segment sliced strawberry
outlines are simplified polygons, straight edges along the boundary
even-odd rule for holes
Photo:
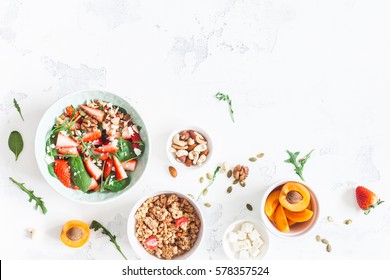
[[[57,136],[56,147],[77,147],[78,145],[77,141],[76,141],[68,136],[64,134],[60,131]]]
[[[356,196],[357,202],[359,206],[362,210],[365,210],[363,214],[369,214],[371,209],[375,208],[375,207],[384,202],[379,199],[376,194],[366,188],[362,186],[358,186],[356,189]]]
[[[145,241],[144,246],[148,249],[153,250],[157,248],[158,246],[158,244],[157,237],[153,235],[153,236],[148,237]]]
[[[140,147],[140,143],[142,140],[139,134],[140,133],[134,132],[132,136],[131,135],[131,140],[133,148],[136,149],[134,148],[138,148]]]
[[[91,176],[93,178],[96,180],[99,180],[103,172],[102,171],[91,159],[84,159],[83,161],[87,171]]]
[[[188,219],[185,217],[181,217],[175,220],[175,227],[178,228],[182,225],[188,223]]]
[[[71,175],[70,167],[67,161],[68,160],[60,159],[56,159],[54,162],[54,171],[57,177],[61,182],[64,185],[69,188],[72,186]]]
[[[103,142],[101,138],[97,139],[93,141],[92,142],[93,145],[95,146],[99,146],[103,144]]]
[[[134,133],[134,132],[131,127],[127,127],[123,129],[122,132],[122,138],[126,140],[130,140],[132,136]]]
[[[99,109],[88,107],[87,105],[81,104],[80,107],[83,111],[91,117],[95,119],[100,122],[103,122],[104,118],[104,111],[99,110]]]
[[[129,160],[125,162],[123,162],[121,163],[124,169],[125,170],[130,171],[134,171],[136,167],[137,161],[138,160]]]
[[[77,149],[77,147],[60,147],[56,148],[58,153],[64,155],[79,155],[79,153]]]
[[[88,191],[97,191],[99,187],[98,182],[93,178],[91,178],[91,184],[88,189]]]
[[[110,144],[106,145],[104,145],[94,149],[95,152],[100,153],[114,153],[118,152],[118,147],[114,146]]]
[[[105,180],[110,174],[113,166],[113,160],[111,158],[107,158],[105,161],[104,165],[104,169],[103,174]]]
[[[94,142],[95,140],[99,140],[101,138],[102,134],[100,130],[96,130],[96,131],[89,132],[84,134],[82,138],[82,141],[85,142]]]
[[[102,153],[100,154],[99,155],[99,160],[105,161],[106,160],[109,158],[109,153]]]
[[[116,179],[119,181],[124,179],[128,177],[126,172],[121,164],[119,160],[116,156],[113,156],[112,158],[113,160],[113,164],[115,169]]]
[[[68,117],[72,119],[73,118],[75,119],[80,115],[78,111],[76,110],[75,112],[75,108],[71,105],[67,107],[66,106],[65,112]]]

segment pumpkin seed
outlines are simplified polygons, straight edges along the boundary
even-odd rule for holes
[[[211,204],[209,203],[204,203],[204,206],[209,208],[210,206],[211,208]]]
[[[256,157],[253,157],[249,158],[249,161],[254,162],[258,161],[257,160],[257,158]]]
[[[233,181],[233,183],[234,185],[238,183],[239,183],[239,179],[237,179]]]
[[[348,225],[352,223],[352,221],[353,220],[349,219],[345,221],[345,224]]]
[[[257,158],[262,158],[264,155],[264,153],[259,153],[258,155],[257,153]]]
[[[190,198],[195,199],[195,197],[191,194],[187,194],[187,196],[192,197]]]
[[[202,184],[204,181],[204,177],[200,177],[199,180],[200,183]]]
[[[206,174],[207,179],[211,180],[212,179],[212,175],[209,173]]]
[[[232,170],[229,170],[227,173],[227,177],[230,178],[232,177],[232,172],[233,174]]]
[[[227,193],[231,193],[233,189],[232,186],[229,186],[227,189]]]
[[[326,249],[327,252],[331,252],[332,250],[332,248],[330,244],[327,244]]]
[[[333,222],[334,221],[332,217],[330,216],[328,216],[327,219],[329,222]]]
[[[241,181],[239,182],[241,186],[241,187],[245,187],[246,185],[245,181]]]
[[[208,190],[206,187],[202,192],[202,193],[205,197],[206,194],[207,196]]]
[[[314,238],[316,238],[316,241],[320,242],[321,241],[321,237],[318,235]]]
[[[325,244],[329,244],[329,241],[326,239],[322,239],[321,242]]]
[[[250,211],[253,211],[253,208],[251,204],[246,204],[246,208]]]

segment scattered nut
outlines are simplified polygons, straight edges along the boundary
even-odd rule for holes
[[[194,151],[194,156],[192,162],[193,165],[196,165],[198,163],[199,157],[199,153],[195,152]]]
[[[333,222],[335,220],[330,216],[328,216],[327,219],[329,222]]]
[[[206,160],[208,158],[204,155],[200,155],[200,156],[197,163],[198,166],[202,165]]]
[[[188,151],[186,150],[179,150],[176,152],[176,156],[178,157],[187,156],[188,155]]]
[[[207,145],[205,144],[201,144],[197,145],[194,149],[194,151],[199,152],[199,153],[204,151],[207,150]]]
[[[186,159],[186,156],[181,156],[183,157],[177,157],[176,160],[181,163],[185,163]]]
[[[173,166],[169,166],[169,169],[168,167],[170,175],[174,178],[178,177],[177,176],[177,171]]]
[[[227,162],[223,162],[221,169],[221,172],[225,174],[226,173],[227,173],[229,169],[228,166]]]
[[[190,136],[188,132],[188,131],[185,130],[181,132],[180,135],[180,140],[185,141],[187,141],[188,140]]]
[[[27,229],[27,231],[29,235],[30,238],[33,239],[35,238],[36,234],[36,230],[32,228],[28,228],[30,229]]]
[[[180,136],[181,135],[177,134],[175,135],[174,135],[173,139],[173,143],[178,146],[186,146],[187,142],[186,144],[186,141],[182,141],[180,140]]]

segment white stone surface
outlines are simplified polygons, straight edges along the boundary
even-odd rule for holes
[[[96,218],[116,235],[123,250],[129,259],[136,259],[127,239],[126,219],[134,202],[142,195],[165,188],[197,195],[203,190],[198,178],[226,161],[232,166],[238,163],[249,165],[250,172],[245,189],[235,185],[231,194],[225,192],[231,182],[221,173],[200,203],[209,202],[212,206],[204,209],[207,224],[204,243],[192,259],[226,259],[221,246],[221,240],[225,227],[237,219],[247,217],[258,218],[263,191],[274,181],[288,177],[297,178],[291,165],[285,163],[286,149],[305,152],[315,149],[303,172],[306,180],[319,197],[321,211],[318,224],[311,234],[293,241],[271,236],[268,259],[390,259],[390,181],[389,162],[390,114],[388,98],[390,91],[390,69],[389,2],[356,0],[303,1],[233,0],[204,1],[76,0],[61,1],[45,0],[1,0],[0,5],[0,172],[0,259],[122,259],[106,236],[92,233],[89,242],[80,249],[69,249],[58,240],[62,225],[69,219],[79,219],[89,223]],[[59,196],[44,180],[37,168],[33,152],[35,131],[43,112],[55,101],[73,90],[102,87],[128,99],[144,117],[153,142],[153,154],[144,178],[125,196],[111,203],[97,206],[81,205]],[[180,172],[176,179],[172,179],[167,171],[169,163],[165,149],[168,135],[181,124],[197,125],[211,134],[215,148],[207,168]],[[364,185],[378,194],[386,202],[366,216],[358,208],[355,201],[354,187]],[[34,210],[26,195],[10,182],[8,176],[21,181],[43,198],[48,208],[46,216]],[[24,149],[16,163],[7,145],[9,133],[14,130],[21,131],[25,141]],[[233,100],[235,123],[230,120],[227,104],[217,101],[213,96],[218,92],[229,94]],[[333,246],[330,254],[314,237],[318,234],[327,238]],[[12,104],[13,97],[19,101],[25,120],[21,120]],[[262,151],[266,155],[253,164],[247,159]],[[26,231],[31,227],[37,231],[32,241]],[[254,207],[251,213],[245,208],[248,202]],[[353,223],[347,226],[342,222],[352,218]],[[326,216],[334,217],[334,223],[327,222]]]

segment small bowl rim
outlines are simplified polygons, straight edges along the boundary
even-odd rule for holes
[[[270,232],[279,237],[287,239],[296,238],[300,238],[308,235],[315,227],[317,223],[320,214],[320,210],[319,201],[315,193],[312,188],[308,186],[307,182],[301,181],[303,180],[293,179],[288,178],[286,179],[278,180],[271,184],[264,194],[262,199],[261,206],[261,217],[265,226]],[[277,230],[277,229],[271,222],[266,215],[264,211],[265,205],[266,200],[271,192],[282,185],[288,182],[296,182],[302,184],[309,190],[311,197],[314,197],[316,204],[316,209],[313,221],[312,221],[308,227],[303,230],[298,232],[290,233],[284,233]]]
[[[186,198],[191,204],[195,209],[201,222],[201,226],[199,230],[197,239],[194,245],[190,250],[183,254],[177,257],[173,258],[173,260],[184,260],[189,258],[195,253],[196,253],[201,246],[203,242],[205,229],[205,223],[204,214],[202,210],[199,206],[194,199],[183,193],[172,190],[161,190],[163,191],[158,191],[142,196],[133,206],[129,214],[126,227],[127,231],[127,236],[130,244],[132,248],[137,256],[144,260],[158,260],[165,261],[165,259],[161,259],[155,256],[148,253],[143,247],[135,236],[135,224],[136,220],[134,216],[136,212],[143,202],[152,197],[163,194],[175,194],[182,198]]]
[[[253,224],[256,229],[260,229],[260,233],[262,238],[264,242],[263,248],[261,252],[258,256],[254,258],[250,258],[249,260],[258,260],[262,259],[267,255],[269,248],[270,242],[270,238],[267,229],[263,223],[259,220],[252,218],[242,218],[237,220],[236,220],[231,223],[226,227],[222,237],[222,244],[223,250],[226,256],[231,260],[241,260],[234,256],[234,254],[230,248],[227,238],[228,233],[232,231],[232,229],[239,225],[244,223],[245,222],[249,222]]]
[[[210,134],[204,129],[198,126],[194,125],[187,125],[183,124],[178,127],[184,127],[182,128],[173,130],[169,135],[166,144],[166,150],[167,156],[169,160],[173,166],[178,168],[181,170],[197,170],[203,168],[209,164],[211,158],[212,158],[214,146],[213,145],[213,140]],[[173,137],[175,134],[179,133],[184,130],[193,130],[198,132],[204,136],[207,140],[208,150],[209,148],[209,153],[205,162],[200,166],[196,165],[192,165],[191,167],[188,167],[183,163],[176,161],[173,155],[169,150],[171,146]]]

